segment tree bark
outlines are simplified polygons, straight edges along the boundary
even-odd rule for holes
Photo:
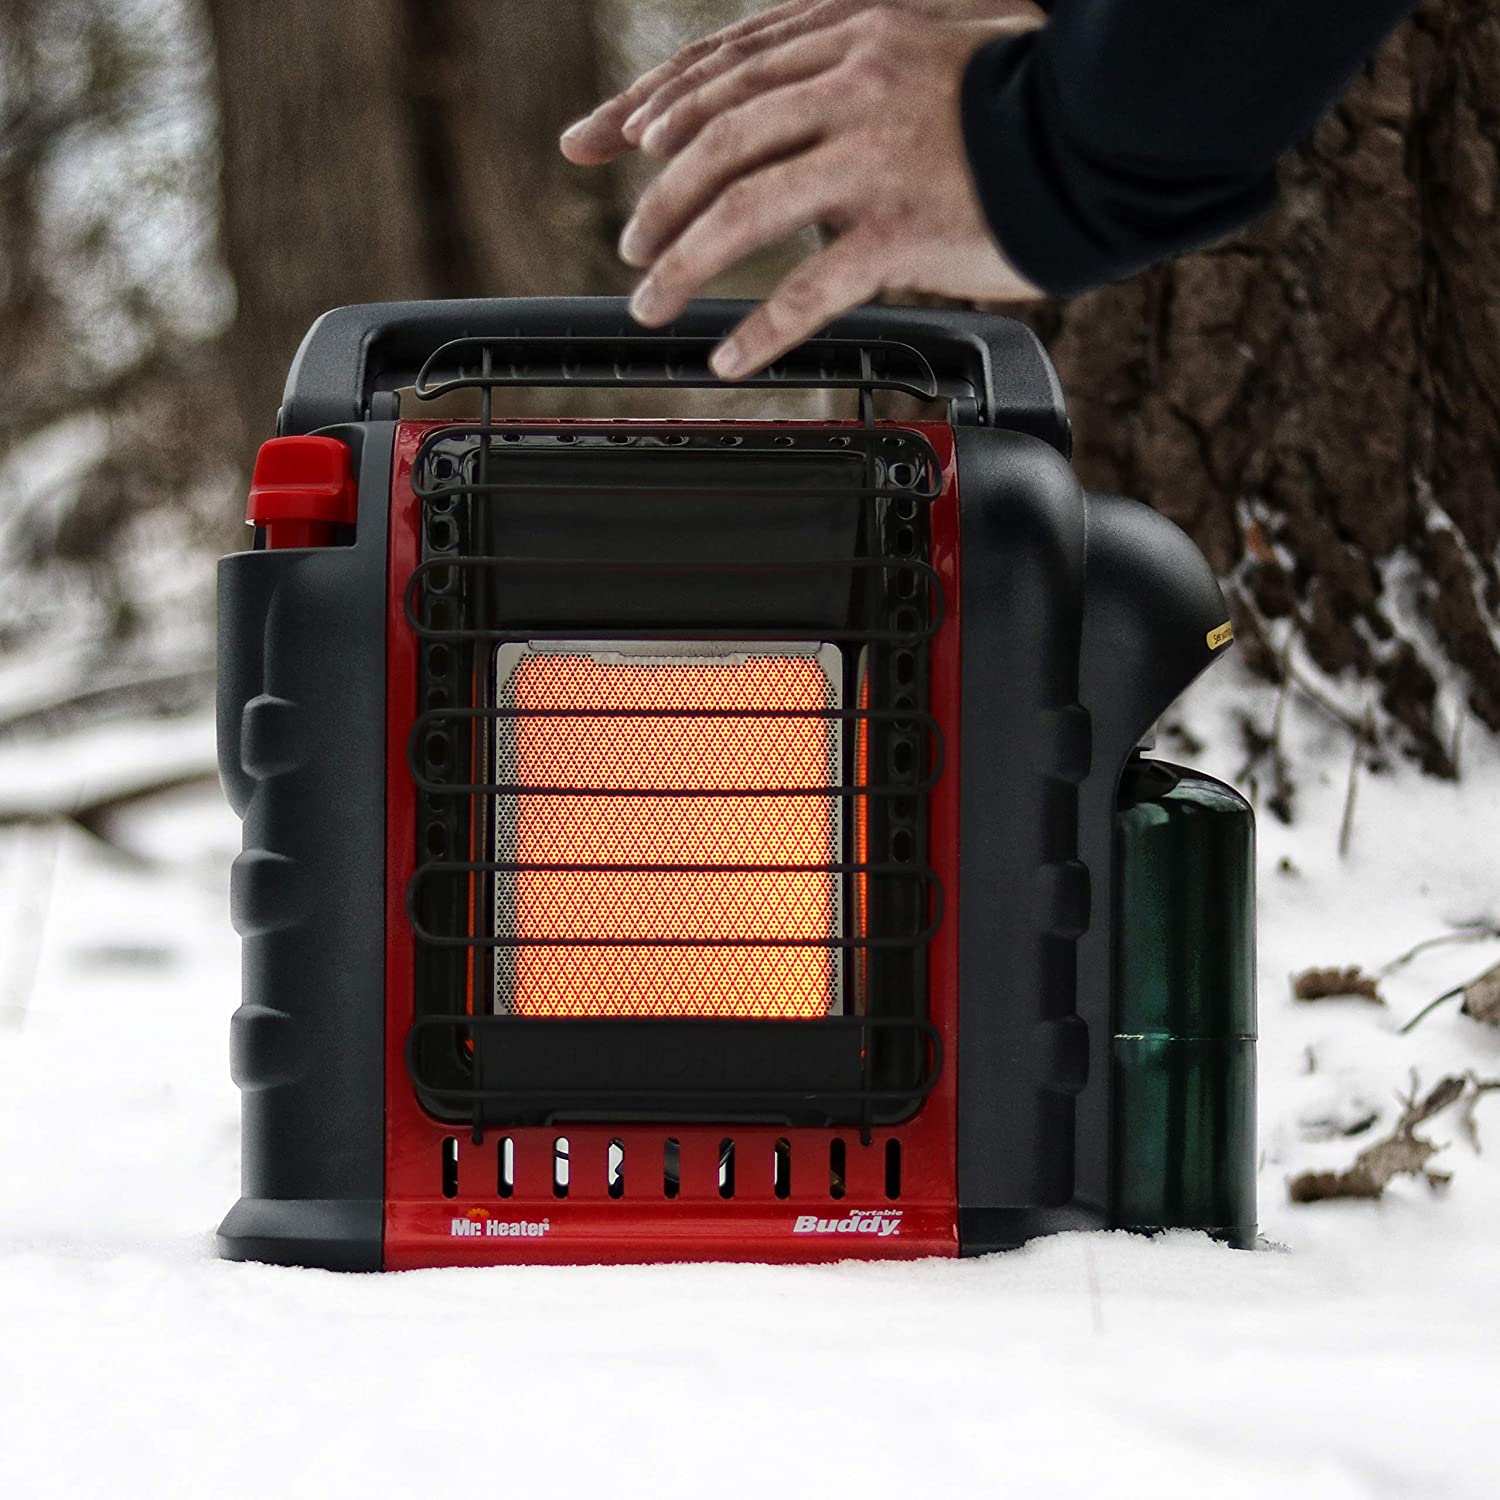
[[[333,9],[317,0],[292,0],[271,9],[248,0],[206,0],[215,44],[221,126],[224,249],[240,300],[229,342],[250,449],[269,434],[289,362],[310,322],[328,307],[366,300],[613,290],[619,282],[606,255],[609,177],[570,171],[555,149],[560,128],[598,101],[599,85],[592,0],[362,0]]]
[[[1324,672],[1374,683],[1385,720],[1430,771],[1451,775],[1452,718],[1463,702],[1441,703],[1439,686],[1458,677],[1470,712],[1500,732],[1500,574],[1500,295],[1493,269],[1500,261],[1500,18],[1488,0],[1431,0],[1384,48],[1308,144],[1285,163],[1279,210],[1237,239],[1137,279],[1030,315],[1051,346],[1077,423],[1077,464],[1087,484],[1144,498],[1190,530],[1229,585],[1240,637],[1261,672],[1278,675],[1287,629]]]

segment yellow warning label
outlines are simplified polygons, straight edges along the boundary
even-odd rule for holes
[[[1227,621],[1208,632],[1206,638],[1208,647],[1212,650],[1216,650],[1233,640],[1233,622]]]

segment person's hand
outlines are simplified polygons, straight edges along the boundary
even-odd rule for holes
[[[1045,16],[1032,5],[943,1],[944,20],[893,8],[824,0],[784,7],[720,35],[720,44],[668,75],[658,68],[620,98],[645,97],[626,120],[615,100],[563,136],[563,150],[577,162],[602,161],[627,148],[632,134],[646,154],[671,160],[643,195],[620,241],[623,259],[648,271],[632,300],[631,313],[648,327],[669,323],[708,281],[747,255],[808,225],[823,224],[833,240],[801,263],[713,354],[713,368],[724,379],[751,375],[849,309],[884,292],[925,292],[969,300],[1020,300],[1040,295],[1004,259],[989,232],[969,174],[959,115],[960,86],[966,64],[984,40],[1044,24]]]
[[[677,99],[775,47],[865,13],[886,8],[881,0],[789,0],[688,44],[570,127],[562,137],[563,154],[576,164],[588,166],[604,164],[639,146],[645,130]],[[1046,15],[1029,0],[906,0],[902,12],[935,20],[1042,24]]]

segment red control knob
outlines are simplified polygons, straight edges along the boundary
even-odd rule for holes
[[[336,540],[336,527],[354,525],[357,511],[357,486],[350,448],[338,439],[316,436],[293,436],[271,439],[261,446],[255,464],[246,512],[248,524],[264,528],[266,548],[327,546]]]

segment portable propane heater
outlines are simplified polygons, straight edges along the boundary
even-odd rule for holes
[[[225,1257],[355,1269],[545,1261],[812,1260],[981,1253],[1059,1229],[1192,1227],[1241,1244],[1254,1237],[1252,813],[1230,788],[1138,752],[1154,720],[1231,638],[1223,598],[1203,557],[1175,526],[1137,502],[1082,492],[1068,464],[1069,429],[1055,375],[1032,333],[1003,318],[917,309],[863,309],[739,388],[824,391],[849,414],[822,420],[517,418],[517,387],[687,391],[708,408],[708,352],[746,307],[700,302],[666,332],[642,332],[615,299],[376,304],[328,312],[303,341],[249,495],[255,546],[221,563],[219,737],[223,782],[246,830],[231,903],[244,944],[244,996],[232,1024],[233,1075],[243,1092],[244,1194],[218,1235]],[[922,421],[881,415],[898,395]]]

